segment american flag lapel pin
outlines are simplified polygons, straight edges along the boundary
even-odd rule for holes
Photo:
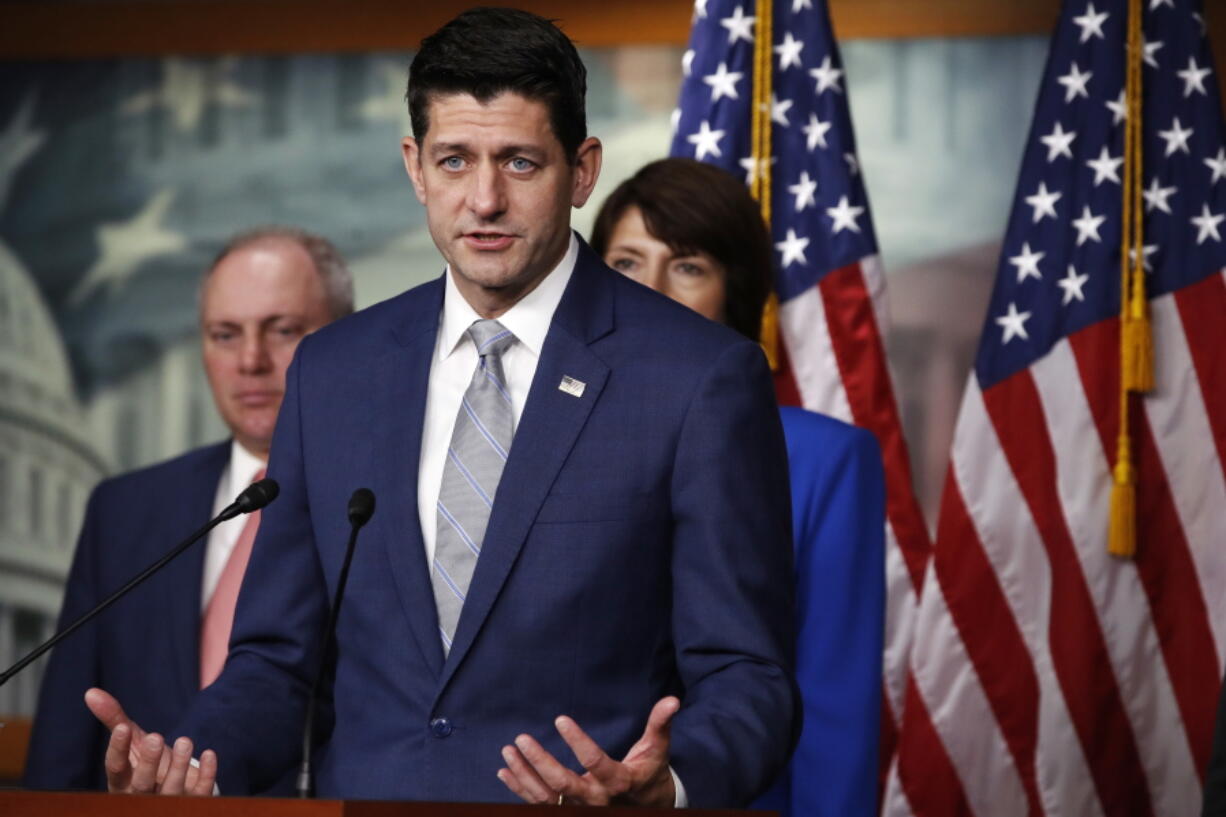
[[[574,397],[581,397],[585,389],[585,383],[567,375],[563,377],[558,387],[559,390]]]

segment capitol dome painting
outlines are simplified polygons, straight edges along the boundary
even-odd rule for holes
[[[27,270],[7,245],[0,240],[0,665],[8,666],[52,633],[84,505],[90,490],[108,469],[90,444],[85,413],[75,395],[70,367],[60,333]],[[33,710],[40,667],[30,669],[0,689],[0,713],[23,714]]]

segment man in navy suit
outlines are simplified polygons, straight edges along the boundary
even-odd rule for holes
[[[791,671],[791,546],[786,454],[766,360],[756,344],[613,272],[569,229],[570,208],[584,205],[600,173],[601,143],[585,134],[585,71],[573,46],[552,23],[520,11],[480,8],[461,15],[424,41],[411,66],[408,97],[415,138],[404,139],[405,165],[448,269],[443,277],[325,329],[301,343],[289,375],[269,469],[282,494],[267,510],[239,604],[229,659],[219,680],[199,696],[171,749],[99,689],[90,693],[90,708],[112,731],[107,767],[112,790],[236,794],[265,786],[297,761],[302,717],[348,532],[346,501],[357,487],[373,488],[379,504],[355,555],[327,680],[335,719],[317,767],[320,795],[361,798],[737,806],[759,793],[786,763],[800,721]]]
[[[322,238],[288,228],[263,228],[234,237],[201,280],[200,301],[203,360],[216,406],[234,438],[101,483],[91,496],[65,592],[61,626],[72,621],[231,502],[265,466],[288,367],[300,338],[334,318],[353,312],[352,280],[338,252]],[[106,787],[103,760],[108,734],[84,706],[83,693],[92,686],[104,686],[129,703],[133,716],[157,730],[173,729],[202,685],[221,670],[218,659],[201,650],[202,617],[228,629],[234,606],[224,607],[226,566],[233,561],[245,522],[241,517],[216,527],[205,543],[189,551],[54,650],[43,683],[25,771],[25,785],[35,788],[82,789]],[[226,635],[223,631],[212,640],[224,650]]]

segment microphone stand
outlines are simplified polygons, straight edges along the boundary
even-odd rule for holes
[[[370,518],[374,511],[375,497],[369,489],[359,488],[352,494],[348,507],[348,516],[352,527],[338,580],[337,591],[331,605],[318,667],[312,685],[304,722],[302,745],[302,760],[297,780],[296,788],[299,798],[312,798],[314,794],[311,761],[315,714],[317,706],[318,692],[335,636],[336,624],[359,531]]]
[[[275,498],[279,489],[274,480],[265,479],[255,483],[243,492],[238,499],[205,525],[185,539],[168,553],[146,568],[87,612],[37,647],[11,667],[0,674],[0,686],[2,686],[20,671],[159,570],[222,522],[232,519],[242,513],[249,513],[265,506]]]

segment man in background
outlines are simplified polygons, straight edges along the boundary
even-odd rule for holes
[[[263,476],[290,361],[301,337],[353,311],[352,278],[341,256],[326,239],[295,229],[273,226],[242,233],[231,240],[203,276],[199,294],[203,360],[213,399],[233,438],[101,483],[90,499],[65,592],[60,627],[71,622],[233,501],[249,484]],[[108,733],[86,708],[82,694],[93,685],[115,690],[143,722],[158,730],[172,730],[197,692],[219,676],[226,654],[236,597],[259,522],[259,512],[222,523],[211,531],[204,546],[192,548],[53,651],[39,698],[24,780],[27,787],[54,789],[105,789],[104,757]]]

